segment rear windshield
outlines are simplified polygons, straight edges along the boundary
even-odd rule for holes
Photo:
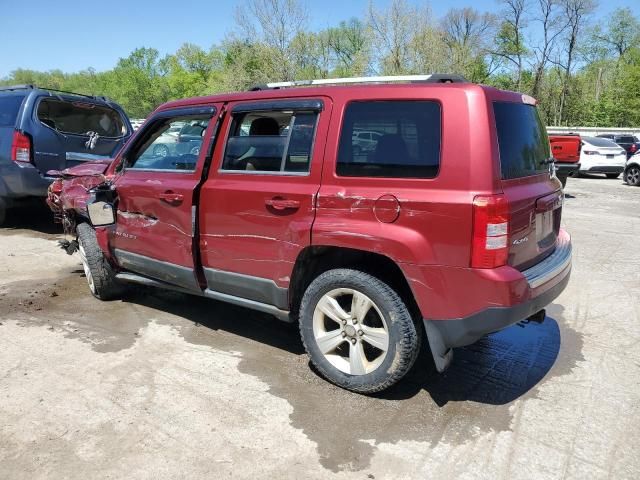
[[[608,148],[619,147],[619,146],[611,140],[605,138],[597,137],[582,137],[583,141],[597,147],[610,147]]]
[[[80,101],[74,102],[62,101],[55,99],[45,99],[40,102],[37,113],[40,121],[44,124],[63,133],[83,135],[88,135],[94,132],[103,137],[121,137],[127,132],[119,112],[108,107]]]
[[[511,179],[534,175],[549,171],[549,167],[546,161],[551,157],[550,148],[545,126],[541,122],[535,106],[519,103],[493,102],[500,156],[502,179]]]
[[[24,97],[25,96],[6,96],[2,95],[0,98],[0,127],[15,126],[17,116]]]

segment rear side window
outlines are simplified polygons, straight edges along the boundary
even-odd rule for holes
[[[435,101],[375,101],[353,102],[347,106],[341,134],[337,163],[337,172],[338,176],[357,177],[422,178],[432,178],[437,176],[440,164],[441,120],[440,104]]]
[[[230,134],[226,146],[222,170],[233,171],[261,172],[308,173],[310,168],[312,149],[318,114],[314,112],[293,111],[262,111],[238,114],[234,116]]]
[[[617,138],[617,143],[633,143],[636,141],[634,137],[632,136],[622,136]]]
[[[495,102],[493,103],[499,148],[502,179],[511,179],[534,175],[550,171],[547,161],[551,156],[549,142],[546,131],[546,127],[542,124],[535,106],[519,103]]]
[[[80,101],[74,102],[61,101],[56,99],[44,99],[39,103],[37,114],[40,122],[62,133],[81,135],[89,135],[93,132],[102,137],[121,137],[127,132],[119,112],[108,107]]]
[[[11,127],[15,126],[17,116],[22,103],[24,99],[24,96],[6,96],[0,96],[0,127]]]

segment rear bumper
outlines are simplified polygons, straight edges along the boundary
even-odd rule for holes
[[[594,166],[587,169],[581,169],[581,171],[593,173],[614,173],[621,174],[624,170],[624,166]]]
[[[568,177],[574,175],[580,168],[580,163],[561,163],[555,162],[556,174],[557,176],[561,176]]]
[[[43,177],[37,169],[31,165],[23,166],[18,166],[12,162],[0,165],[0,178],[4,186],[0,194],[8,198],[39,197],[45,197],[47,194],[47,188],[53,179]]]
[[[507,306],[491,306],[466,317],[447,320],[434,320],[424,319],[425,327],[437,369],[442,372],[451,361],[451,349],[471,344],[488,334],[501,330],[529,317],[542,310],[559,296],[569,282],[571,268],[572,250],[570,237],[565,231],[561,230],[557,246],[553,254],[531,268],[520,273],[524,276],[528,287],[528,294],[523,301]]]

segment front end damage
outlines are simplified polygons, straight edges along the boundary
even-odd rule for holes
[[[110,162],[97,161],[95,162],[87,162],[81,165],[65,170],[48,172],[49,176],[56,178],[49,187],[46,201],[54,216],[54,222],[62,224],[66,239],[59,241],[60,247],[70,256],[78,250],[78,245],[76,228],[78,224],[87,221],[87,204],[93,200],[94,196],[93,190],[101,185],[110,184],[114,174],[108,173]]]

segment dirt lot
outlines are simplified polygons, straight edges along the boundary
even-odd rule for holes
[[[569,179],[563,224],[574,236],[574,269],[569,287],[550,309],[543,325],[515,326],[467,348],[456,350],[453,367],[444,375],[437,375],[428,360],[401,385],[375,398],[352,394],[331,386],[309,369],[296,329],[251,311],[193,297],[145,289],[132,290],[123,301],[103,303],[91,298],[78,260],[56,249],[56,228],[49,224],[47,212],[17,211],[0,234],[0,479],[77,478],[385,478],[640,478],[640,407],[640,189],[624,186],[620,180]]]

